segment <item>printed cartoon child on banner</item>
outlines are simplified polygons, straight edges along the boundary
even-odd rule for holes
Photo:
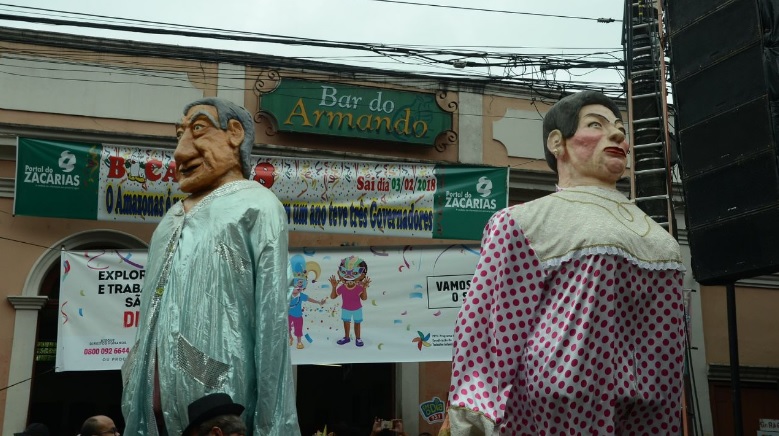
[[[305,283],[306,300],[318,304],[301,304],[301,331],[291,322],[291,338],[302,337],[302,347],[291,341],[293,364],[329,363],[446,361],[451,359],[454,321],[478,260],[477,247],[462,245],[445,246],[413,246],[322,249],[306,249],[291,256],[293,271],[302,271],[304,259],[308,270],[305,280],[297,272],[293,283]]]

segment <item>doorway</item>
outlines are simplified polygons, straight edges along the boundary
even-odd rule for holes
[[[24,296],[48,297],[46,303],[35,315],[36,328],[19,333],[35,351],[30,372],[25,374],[17,374],[16,379],[29,376],[24,405],[17,405],[15,420],[25,425],[18,425],[20,431],[27,423],[38,422],[46,424],[53,435],[77,434],[86,418],[100,414],[110,416],[121,430],[125,427],[120,409],[122,385],[120,371],[55,372],[57,331],[60,320],[59,309],[60,285],[60,248],[66,250],[123,249],[147,249],[146,243],[134,235],[109,229],[101,229],[75,233],[51,246],[58,248],[45,251],[30,271],[23,292]],[[12,402],[22,396],[21,390],[8,394],[6,402]]]
[[[46,424],[53,435],[78,434],[83,423],[89,416],[104,415],[111,417],[119,429],[125,428],[120,406],[122,387],[120,371],[89,371],[55,372],[55,355],[46,350],[56,349],[57,331],[59,320],[59,297],[60,267],[58,261],[47,271],[39,293],[50,297],[43,309],[39,312],[36,342],[36,352],[33,368],[29,413],[27,422],[38,422]]]
[[[389,420],[398,416],[398,412],[395,407],[395,363],[364,363],[360,364],[326,365],[297,365],[297,405],[301,434],[307,436],[323,430],[327,425],[327,432],[335,432],[337,436],[369,436],[375,417]]]

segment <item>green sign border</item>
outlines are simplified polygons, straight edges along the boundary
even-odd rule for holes
[[[457,143],[457,134],[453,129],[453,115],[458,109],[457,103],[449,100],[447,92],[433,93],[402,91],[392,89],[350,85],[340,83],[313,81],[291,78],[284,78],[276,80],[270,90],[260,91],[259,104],[259,115],[269,121],[275,131],[324,135],[396,142],[439,147]]]

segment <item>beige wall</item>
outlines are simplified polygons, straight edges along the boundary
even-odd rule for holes
[[[205,95],[215,95],[219,80],[218,65],[212,62],[189,61],[92,52],[87,50],[45,47],[28,44],[5,43],[0,50],[0,56],[4,65],[14,70],[15,74],[3,75],[0,79],[3,97],[0,101],[0,108],[19,111],[78,115],[103,119],[127,119],[163,122],[171,120],[170,116],[183,104]]]
[[[16,313],[6,297],[21,295],[26,279],[36,261],[45,253],[48,248],[59,250],[54,244],[67,237],[82,231],[101,229],[111,229],[131,234],[147,242],[154,228],[152,224],[131,224],[76,220],[54,219],[17,216],[12,216],[13,199],[0,198],[0,278],[0,352],[0,386],[5,387],[20,380],[9,380],[9,371]],[[5,407],[7,390],[2,390],[0,394],[0,411],[5,411]],[[8,165],[5,162],[0,167],[0,177],[8,177],[3,173]],[[4,419],[0,416],[0,429]]]
[[[551,106],[541,102],[532,103],[524,98],[493,96],[485,96],[483,103],[484,145],[484,165],[507,166],[516,169],[551,172],[545,161],[527,157],[511,156],[505,144],[496,138],[496,123],[504,120],[508,111],[512,109],[530,113],[532,117],[536,116],[540,119],[537,110],[544,114]],[[526,150],[543,151],[543,143],[540,131],[536,132],[528,129],[518,129],[515,136],[509,138],[518,144],[517,148]]]
[[[175,130],[172,123],[178,117],[178,113],[171,114],[170,122],[162,123],[109,119],[98,119],[91,117],[17,111],[0,109],[0,120],[6,123],[24,126],[44,126],[48,128],[81,130],[96,133],[127,134],[170,137],[170,143],[174,145],[175,135]]]
[[[8,293],[7,289],[3,283],[6,280],[0,280],[0,297],[3,301],[0,304],[0,387],[4,387],[10,385],[8,380],[10,365],[11,353],[11,349],[16,311],[12,307],[5,297]],[[5,411],[7,389],[0,391],[0,411]],[[4,279],[11,269],[4,264],[0,268],[0,274]],[[0,413],[0,430],[2,427],[3,417],[4,413]],[[1,211],[0,215],[4,215]]]
[[[779,290],[737,287],[736,292],[737,325],[738,329],[739,362],[741,366],[772,367],[779,366],[779,300]],[[727,318],[727,305],[725,288],[720,286],[701,286],[702,319],[704,324],[707,363],[729,365],[729,350]]]
[[[451,371],[452,366],[451,362],[425,362],[419,364],[419,404],[429,401],[435,397],[437,397],[446,403],[448,399],[448,394],[450,385]],[[419,423],[419,432],[427,432],[436,435],[440,429],[442,423],[436,423],[432,424],[428,423],[420,416]]]

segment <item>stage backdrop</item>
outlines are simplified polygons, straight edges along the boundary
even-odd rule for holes
[[[290,268],[293,278],[305,278],[302,292],[307,297],[295,297],[290,300],[291,311],[302,308],[302,349],[297,346],[297,338],[293,336],[291,351],[293,364],[447,361],[451,359],[451,348],[455,318],[478,262],[478,247],[466,245],[436,246],[374,247],[294,251],[290,252]],[[63,252],[57,356],[57,371],[119,369],[134,340],[139,316],[139,294],[146,258],[146,252],[114,250]],[[361,347],[356,346],[353,322],[350,326],[351,342],[340,346],[337,341],[344,337],[341,296],[332,300],[330,277],[338,277],[341,261],[352,256],[365,262],[370,283],[366,300],[362,301]]]
[[[252,156],[252,178],[272,190],[284,204],[291,230],[446,239],[479,240],[484,226],[493,213],[507,206],[508,192],[508,168],[461,165],[440,165],[281,158]],[[116,221],[157,222],[174,203],[184,198],[175,179],[175,165],[171,150],[18,138],[17,149],[14,213],[19,215]]]

